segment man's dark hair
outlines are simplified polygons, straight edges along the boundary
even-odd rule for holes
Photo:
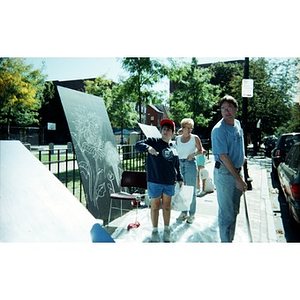
[[[234,107],[238,107],[238,102],[233,97],[229,95],[224,95],[226,96],[222,97],[219,103],[219,105],[220,109],[222,105],[225,101],[226,102],[230,103],[234,105]]]

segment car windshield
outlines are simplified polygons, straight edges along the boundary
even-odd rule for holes
[[[296,142],[300,141],[300,135],[293,135],[289,136],[285,136],[285,139],[283,140],[282,147],[284,149],[290,149]]]
[[[290,168],[294,169],[294,170],[299,172],[300,164],[300,145],[299,143],[293,147],[292,148],[289,152],[287,157],[286,162],[289,166]]]

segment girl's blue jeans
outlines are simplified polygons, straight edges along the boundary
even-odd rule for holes
[[[190,207],[189,214],[191,216],[195,215],[196,209],[196,201],[197,173],[198,172],[197,167],[196,160],[189,161],[186,159],[180,159],[180,169],[184,180],[184,184],[189,186],[193,186],[194,188],[194,192],[192,200]],[[183,212],[187,214],[187,211]]]

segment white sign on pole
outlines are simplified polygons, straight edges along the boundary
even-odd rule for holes
[[[254,83],[253,79],[243,79],[242,82],[242,97],[246,97],[249,98],[253,97],[253,91]]]

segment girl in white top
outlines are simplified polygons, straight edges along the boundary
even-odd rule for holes
[[[198,155],[202,154],[202,146],[200,138],[196,135],[191,133],[194,127],[194,121],[189,118],[184,118],[181,122],[181,126],[183,133],[176,138],[177,149],[180,161],[180,167],[184,180],[184,185],[194,186],[194,193],[188,216],[188,212],[181,212],[180,216],[176,219],[179,221],[183,221],[186,220],[189,224],[193,223],[196,209],[196,198],[197,176],[197,166],[195,158]]]

